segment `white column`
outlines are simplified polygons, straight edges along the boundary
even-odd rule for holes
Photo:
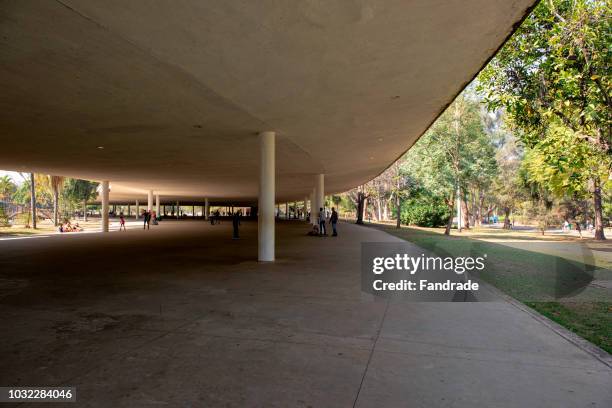
[[[102,181],[101,186],[101,198],[102,210],[101,208],[102,223],[101,228],[102,232],[109,232],[109,181]]]
[[[210,211],[209,201],[208,198],[205,198],[205,212],[204,210],[205,219],[207,220],[209,219]]]
[[[260,152],[260,172],[259,185],[258,208],[258,261],[275,261],[275,219],[274,215],[275,205],[275,132],[267,131],[259,134]]]
[[[304,198],[303,213],[303,218],[306,219],[308,208],[308,197],[306,197]]]
[[[310,194],[310,200],[309,198],[310,206],[310,223],[314,225],[318,224],[314,217],[315,211],[315,192],[314,188]]]
[[[135,218],[138,219],[139,219],[139,202],[137,199],[135,202],[135,212],[136,210]]]
[[[155,197],[155,212],[157,217],[160,217],[160,199],[159,194],[156,194]]]
[[[151,212],[153,208],[153,190],[149,190],[148,192],[147,209],[148,212]]]
[[[179,201],[177,201],[176,204],[176,218],[179,219],[180,217],[180,208]]]
[[[319,174],[315,176],[315,190],[314,207],[312,213],[316,214],[315,215],[315,223],[318,223],[319,209],[323,207],[324,203],[324,174]]]
[[[285,204],[285,219],[289,219],[289,204],[287,201]]]

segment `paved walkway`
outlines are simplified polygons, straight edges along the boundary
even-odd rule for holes
[[[277,229],[277,263],[256,263],[256,224],[244,222],[241,241],[232,240],[229,222],[215,227],[201,221],[165,221],[150,231],[132,230],[125,233],[56,235],[41,239],[4,241],[0,243],[0,311],[2,318],[0,385],[69,385],[77,387],[79,406],[136,407],[140,406],[363,407],[612,407],[612,369],[508,302],[470,303],[402,303],[373,298],[360,292],[360,242],[397,240],[381,231],[343,223],[338,238],[305,237],[307,227],[298,222],[281,222]]]

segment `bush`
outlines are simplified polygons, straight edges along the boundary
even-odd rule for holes
[[[4,205],[1,202],[0,204],[0,227],[6,227],[10,226],[10,224],[7,212]]]
[[[415,225],[425,227],[437,227],[446,225],[450,216],[447,206],[441,198],[422,193],[403,202],[401,208],[401,222],[406,225]]]

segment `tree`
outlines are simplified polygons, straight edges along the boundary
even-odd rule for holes
[[[12,196],[17,190],[17,186],[8,175],[3,175],[5,176],[0,177],[0,200],[4,201],[9,200]]]
[[[596,189],[601,190],[602,186],[597,183],[608,178],[608,166],[606,162],[602,162],[593,145],[585,143],[575,143],[575,136],[573,131],[564,126],[556,124],[551,124],[543,138],[530,149],[525,159],[524,166],[528,174],[529,180],[545,187],[550,193],[559,198],[572,197],[578,201],[586,199]],[[594,224],[602,224],[602,235],[598,238],[596,229],[596,239],[603,239],[603,226],[601,201],[596,201],[594,208]]]
[[[487,104],[492,110],[503,106],[508,113],[509,121],[527,147],[541,148],[543,139],[548,139],[550,126],[563,127],[571,132],[572,144],[585,145],[610,172],[612,168],[612,103],[609,70],[612,60],[609,48],[612,38],[612,9],[606,0],[549,0],[541,2],[479,76],[482,91],[486,92]],[[604,180],[599,169],[592,173],[590,167],[581,170],[589,181],[595,215],[595,239],[604,240],[601,191]],[[541,157],[548,165],[555,166],[560,163],[559,158],[567,145],[557,146],[548,144],[547,153]]]
[[[87,201],[94,199],[97,195],[97,187],[99,183],[85,180],[75,179],[69,179],[65,186],[66,196],[71,200],[82,203],[84,220],[87,221]]]
[[[486,183],[479,177],[492,177],[496,167],[491,140],[485,132],[481,116],[479,103],[472,98],[460,95],[432,126],[427,132],[408,152],[406,160],[406,172],[415,178],[417,185],[426,189],[435,196],[444,197],[449,214],[452,214],[458,191],[463,206],[467,208],[467,197],[470,185],[477,185]],[[448,235],[452,226],[452,217],[449,217],[444,234]],[[484,168],[492,170],[482,172]]]
[[[65,178],[61,176],[48,175],[48,181],[52,191],[53,195],[53,208],[54,226],[58,226],[59,200],[59,195],[61,190],[63,189]]]
[[[34,173],[30,173],[30,203],[32,224],[32,228],[35,229],[37,228],[36,211],[36,204],[35,181],[35,175]]]
[[[3,175],[5,176],[0,177],[0,226],[9,226],[9,215],[6,210],[5,201],[9,201],[14,193],[16,192],[17,188],[16,184],[12,180],[8,175]]]
[[[350,191],[349,195],[354,202],[356,207],[356,224],[363,224],[363,219],[365,208],[365,203],[368,197],[365,191],[365,187],[366,186],[362,185],[357,188]]]

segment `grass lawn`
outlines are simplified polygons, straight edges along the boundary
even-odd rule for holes
[[[612,354],[612,302],[611,289],[590,285],[593,280],[603,281],[612,279],[612,271],[601,267],[609,265],[607,255],[612,248],[607,251],[591,251],[586,243],[576,241],[562,244],[571,246],[564,251],[572,256],[557,256],[554,249],[536,247],[533,243],[534,250],[505,245],[499,242],[490,242],[482,239],[483,233],[474,234],[479,237],[472,236],[446,236],[437,232],[422,229],[405,227],[399,229],[383,224],[368,224],[419,246],[440,256],[487,256],[486,267],[482,272],[473,275],[493,285],[502,291],[607,351]],[[494,232],[499,237],[500,231]],[[566,250],[573,247],[574,251]]]
[[[38,235],[46,235],[57,232],[57,227],[54,226],[51,220],[46,219],[38,221],[36,229],[28,228],[21,224],[5,227],[0,226],[0,238],[9,237],[22,237]],[[77,222],[81,228],[86,231],[93,230],[98,230],[100,227],[100,220],[92,217],[86,222],[80,219],[72,219],[71,222],[74,226]]]

